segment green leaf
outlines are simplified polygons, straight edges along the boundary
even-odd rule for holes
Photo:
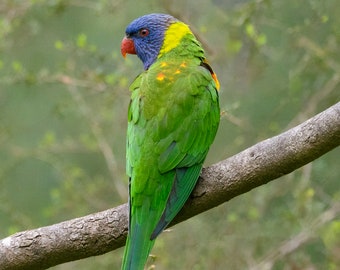
[[[16,61],[13,61],[11,65],[13,70],[17,73],[21,73],[23,71],[23,67],[21,63],[21,62],[14,60]]]
[[[77,46],[77,47],[81,48],[85,48],[87,44],[87,38],[86,34],[82,33],[78,35],[77,38],[76,42]]]
[[[60,40],[56,40],[58,41],[55,41],[54,45],[57,50],[63,50],[64,48],[64,43]]]

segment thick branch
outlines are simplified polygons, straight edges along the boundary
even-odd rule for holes
[[[340,102],[296,127],[279,135],[261,142],[245,150],[240,153],[203,170],[201,177],[192,195],[182,210],[171,225],[178,223],[227,201],[254,188],[262,185],[291,172],[308,163],[340,145]],[[44,269],[62,263],[105,253],[118,248],[124,245],[127,231],[127,204],[101,212],[59,223],[54,225],[17,233],[0,241],[0,269]]]

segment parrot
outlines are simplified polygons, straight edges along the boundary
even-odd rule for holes
[[[219,81],[206,59],[204,50],[201,44],[190,29],[188,25],[168,14],[152,13],[135,19],[127,26],[124,37],[121,43],[121,52],[124,58],[129,54],[135,54],[142,61],[144,69],[135,79],[129,87],[131,97],[128,109],[128,117],[126,148],[126,172],[129,179],[129,217],[128,232],[121,270],[140,270],[144,269],[156,238],[169,224],[179,212],[189,197],[200,175],[205,158],[217,132],[220,120],[219,95]]]

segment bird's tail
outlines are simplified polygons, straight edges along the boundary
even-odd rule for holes
[[[148,258],[150,252],[154,244],[155,240],[151,240],[150,236],[160,215],[159,210],[152,210],[146,200],[144,204],[135,212],[135,215],[130,216],[129,232],[128,235],[125,248],[122,265],[122,270],[143,270]],[[131,210],[134,212],[135,209]]]
[[[130,231],[128,236],[124,253],[122,266],[121,270],[143,270],[147,260],[150,252],[155,240],[150,240],[150,236],[150,232],[145,232],[145,230],[142,226],[138,225],[134,227],[133,231]],[[147,236],[149,239],[145,239]],[[148,235],[144,234],[148,233]]]

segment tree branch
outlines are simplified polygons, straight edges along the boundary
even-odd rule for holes
[[[261,142],[229,158],[204,169],[196,187],[185,206],[172,223],[171,226],[214,207],[254,188],[262,185],[291,172],[308,163],[340,145],[340,101],[338,103],[303,123],[279,135]],[[17,233],[0,241],[0,269],[45,269],[58,264],[105,253],[123,246],[125,242],[127,231],[127,205],[125,204],[108,210],[41,228]]]

